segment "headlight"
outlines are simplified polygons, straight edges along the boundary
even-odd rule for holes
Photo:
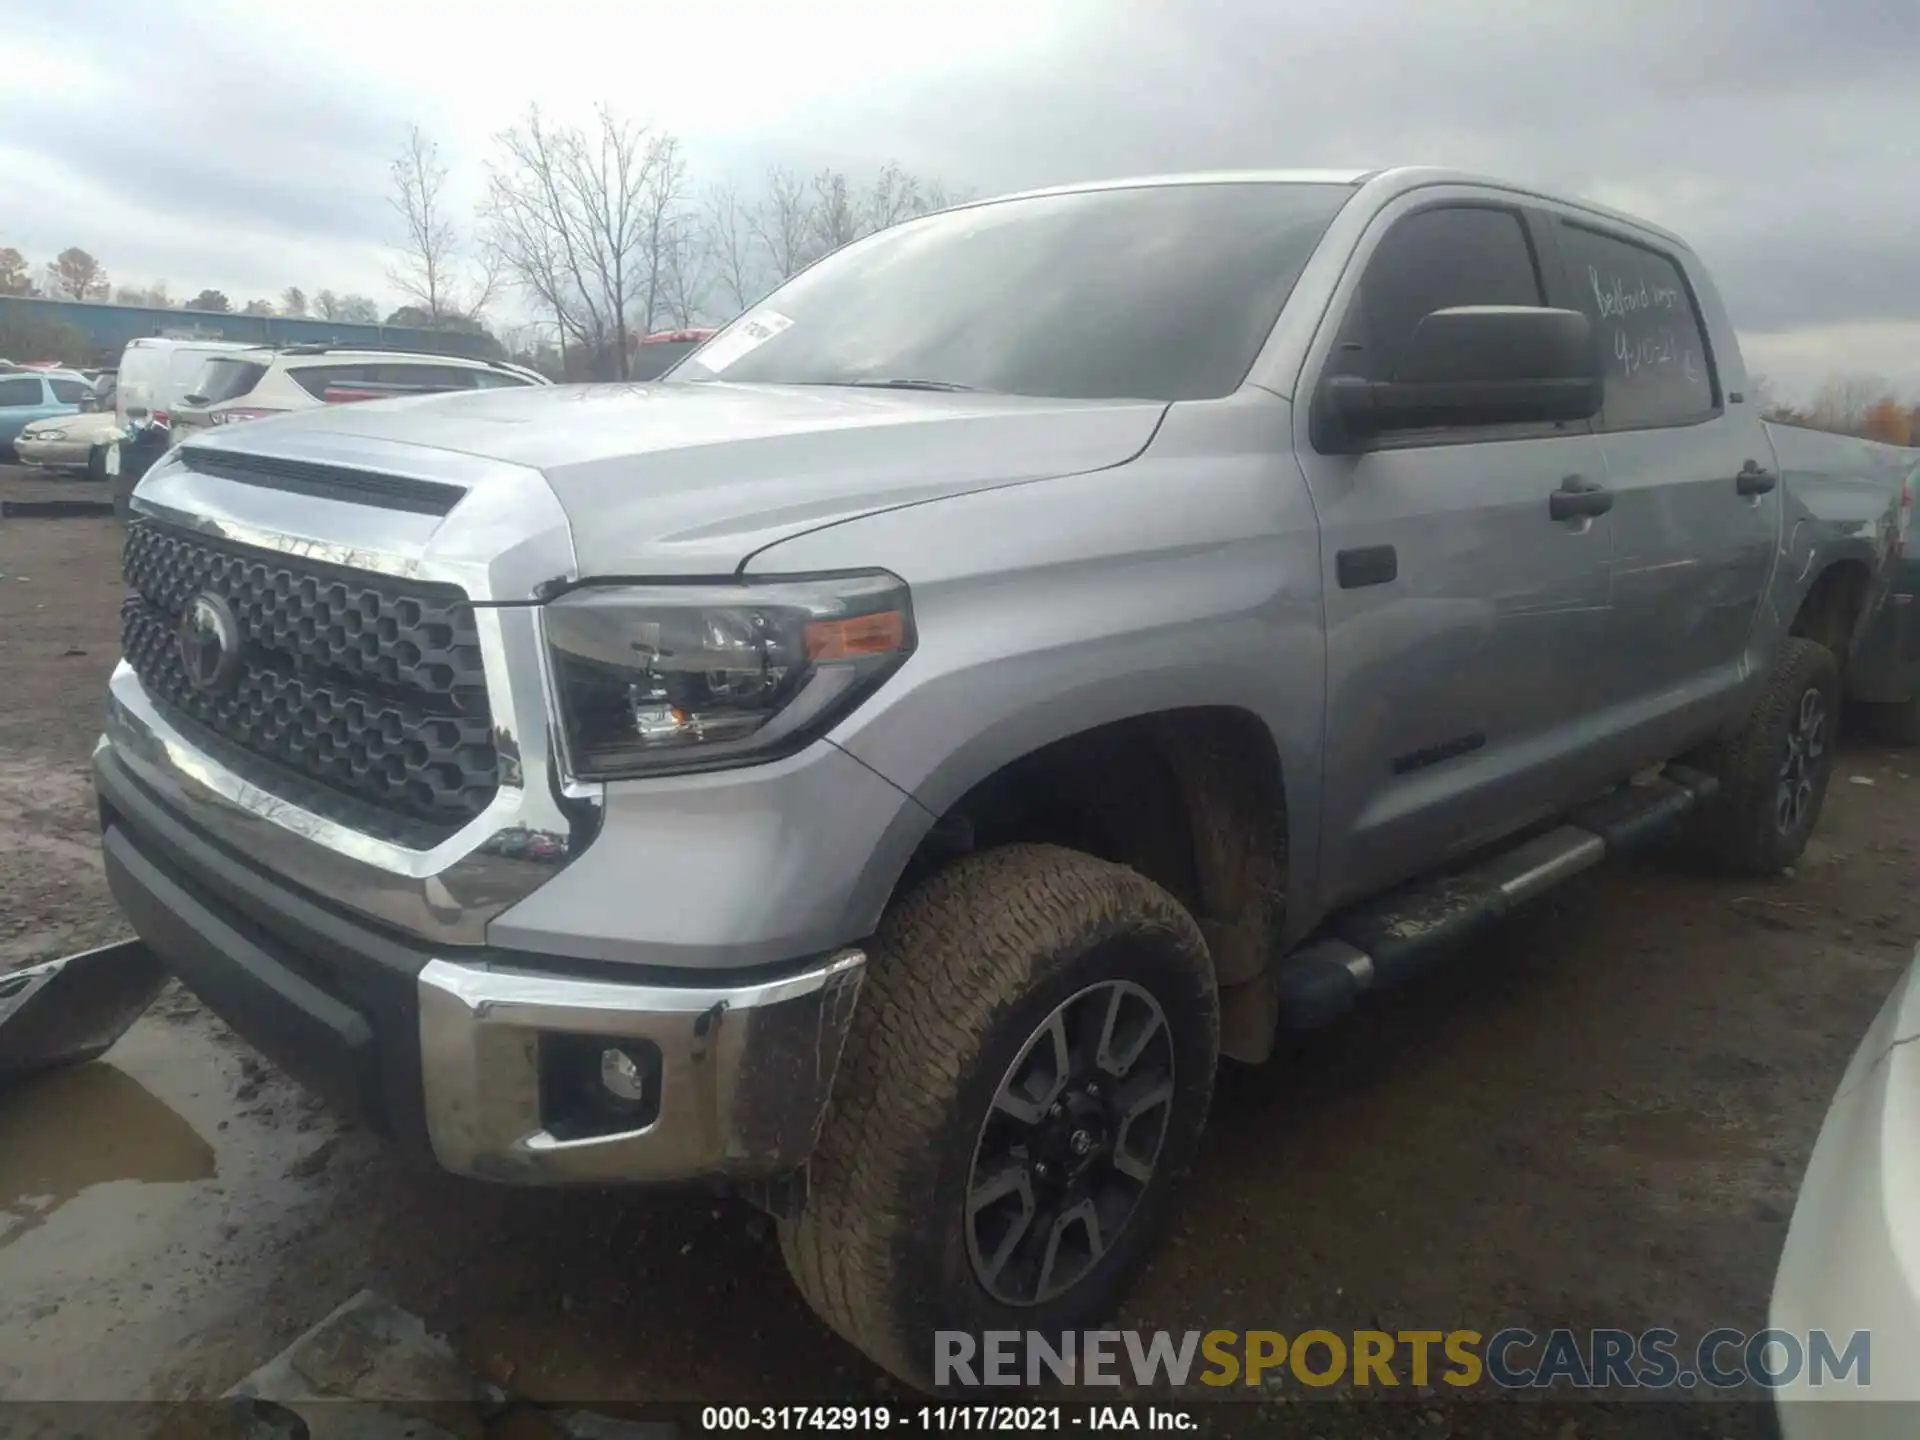
[[[810,742],[873,692],[913,652],[915,637],[906,585],[890,573],[869,573],[761,582],[627,585],[581,588],[548,604],[543,617],[570,771],[576,778],[598,780],[762,762],[792,753]]]
[[[22,437],[31,441],[56,441],[65,439],[65,431],[56,429],[39,431],[29,430]]]

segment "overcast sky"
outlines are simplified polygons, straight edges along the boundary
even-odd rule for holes
[[[1085,178],[1192,168],[1437,163],[1505,175],[1619,205],[1688,235],[1717,275],[1754,367],[1799,393],[1830,371],[1879,372],[1910,394],[1920,389],[1920,25],[1879,0],[1504,0],[964,0],[637,0],[488,6],[335,0],[319,5],[98,0],[80,12],[58,5],[9,7],[0,98],[0,239],[39,265],[69,243],[91,250],[120,284],[167,280],[176,301],[211,285],[240,303],[291,285],[368,293],[393,305],[386,165],[415,121],[439,139],[464,198],[478,196],[493,135],[535,103],[562,117],[583,116],[596,99],[683,136],[700,177],[755,178],[771,163],[869,170],[887,160],[981,194]]]

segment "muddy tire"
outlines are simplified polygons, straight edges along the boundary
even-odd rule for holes
[[[808,1303],[843,1337],[912,1386],[933,1387],[935,1331],[1080,1330],[1109,1316],[1167,1220],[1177,1183],[1191,1164],[1210,1102],[1218,1056],[1218,1000],[1207,949],[1190,914],[1161,888],[1129,869],[1057,846],[1015,845],[967,856],[926,880],[890,909],[880,928],[799,1216],[779,1225],[785,1261]]]
[[[1798,859],[1817,822],[1833,770],[1840,706],[1840,677],[1832,651],[1813,640],[1789,638],[1761,696],[1741,729],[1711,745],[1699,758],[1699,764],[1720,779],[1721,791],[1703,814],[1696,845],[1703,857],[1723,868],[1749,875],[1773,875]]]

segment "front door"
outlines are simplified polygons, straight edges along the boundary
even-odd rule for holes
[[[1327,658],[1323,810],[1323,903],[1333,906],[1403,879],[1443,856],[1465,853],[1579,799],[1594,782],[1581,762],[1583,719],[1595,695],[1593,675],[1609,617],[1612,528],[1608,513],[1556,518],[1551,496],[1565,485],[1598,485],[1605,461],[1585,422],[1401,435],[1360,456],[1316,453],[1305,399],[1329,372],[1388,379],[1415,324],[1431,311],[1458,305],[1545,305],[1538,241],[1544,221],[1511,203],[1421,197],[1383,213],[1361,245],[1309,356],[1297,408],[1297,445],[1321,527]]]

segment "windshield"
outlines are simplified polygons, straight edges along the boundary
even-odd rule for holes
[[[1230,182],[1095,190],[978,205],[909,222],[848,246],[787,283],[673,370],[672,379],[805,384],[909,384],[1064,398],[1198,399],[1226,395],[1240,385],[1312,250],[1351,190],[1345,185]]]

